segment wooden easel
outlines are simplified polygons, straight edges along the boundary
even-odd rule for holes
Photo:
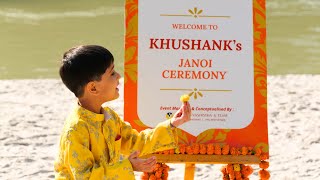
[[[245,155],[247,156],[240,155],[236,156],[236,155],[198,155],[176,154],[170,154],[166,155],[162,154],[152,154],[144,156],[141,158],[147,158],[153,156],[157,157],[157,162],[168,163],[185,163],[185,169],[184,180],[192,180],[194,179],[195,169],[195,164],[237,164],[235,163],[242,164],[259,164],[260,160],[257,156],[253,155]]]

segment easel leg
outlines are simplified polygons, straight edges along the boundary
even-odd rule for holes
[[[193,163],[186,163],[185,166],[185,171],[184,180],[194,180],[195,168],[195,164]]]

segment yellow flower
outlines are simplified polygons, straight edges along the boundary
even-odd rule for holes
[[[240,171],[241,169],[239,164],[234,164],[233,167],[234,167],[234,171]]]
[[[181,102],[185,102],[189,101],[190,96],[186,94],[185,94],[181,96],[180,99]]]

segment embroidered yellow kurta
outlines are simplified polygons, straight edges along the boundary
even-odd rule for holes
[[[105,114],[97,114],[85,109],[78,105],[67,119],[64,125],[60,140],[59,155],[55,163],[55,179],[92,179],[96,180],[105,179],[134,179],[133,169],[130,161],[126,158],[120,161],[120,154],[128,155],[134,151],[138,150],[141,152],[140,156],[177,147],[177,138],[175,130],[171,127],[169,121],[163,122],[153,129],[149,129],[139,132],[131,127],[129,123],[123,121],[114,111],[109,108],[104,108]]]

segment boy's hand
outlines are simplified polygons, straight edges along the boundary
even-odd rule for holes
[[[132,153],[128,158],[132,165],[134,171],[147,172],[152,172],[155,167],[156,163],[156,159],[155,157],[151,157],[147,159],[142,159],[137,156],[141,153],[138,151],[136,151]]]
[[[171,124],[176,127],[177,127],[185,123],[186,122],[190,121],[191,117],[191,108],[189,102],[184,102],[183,104],[177,112],[176,112],[171,120]]]

